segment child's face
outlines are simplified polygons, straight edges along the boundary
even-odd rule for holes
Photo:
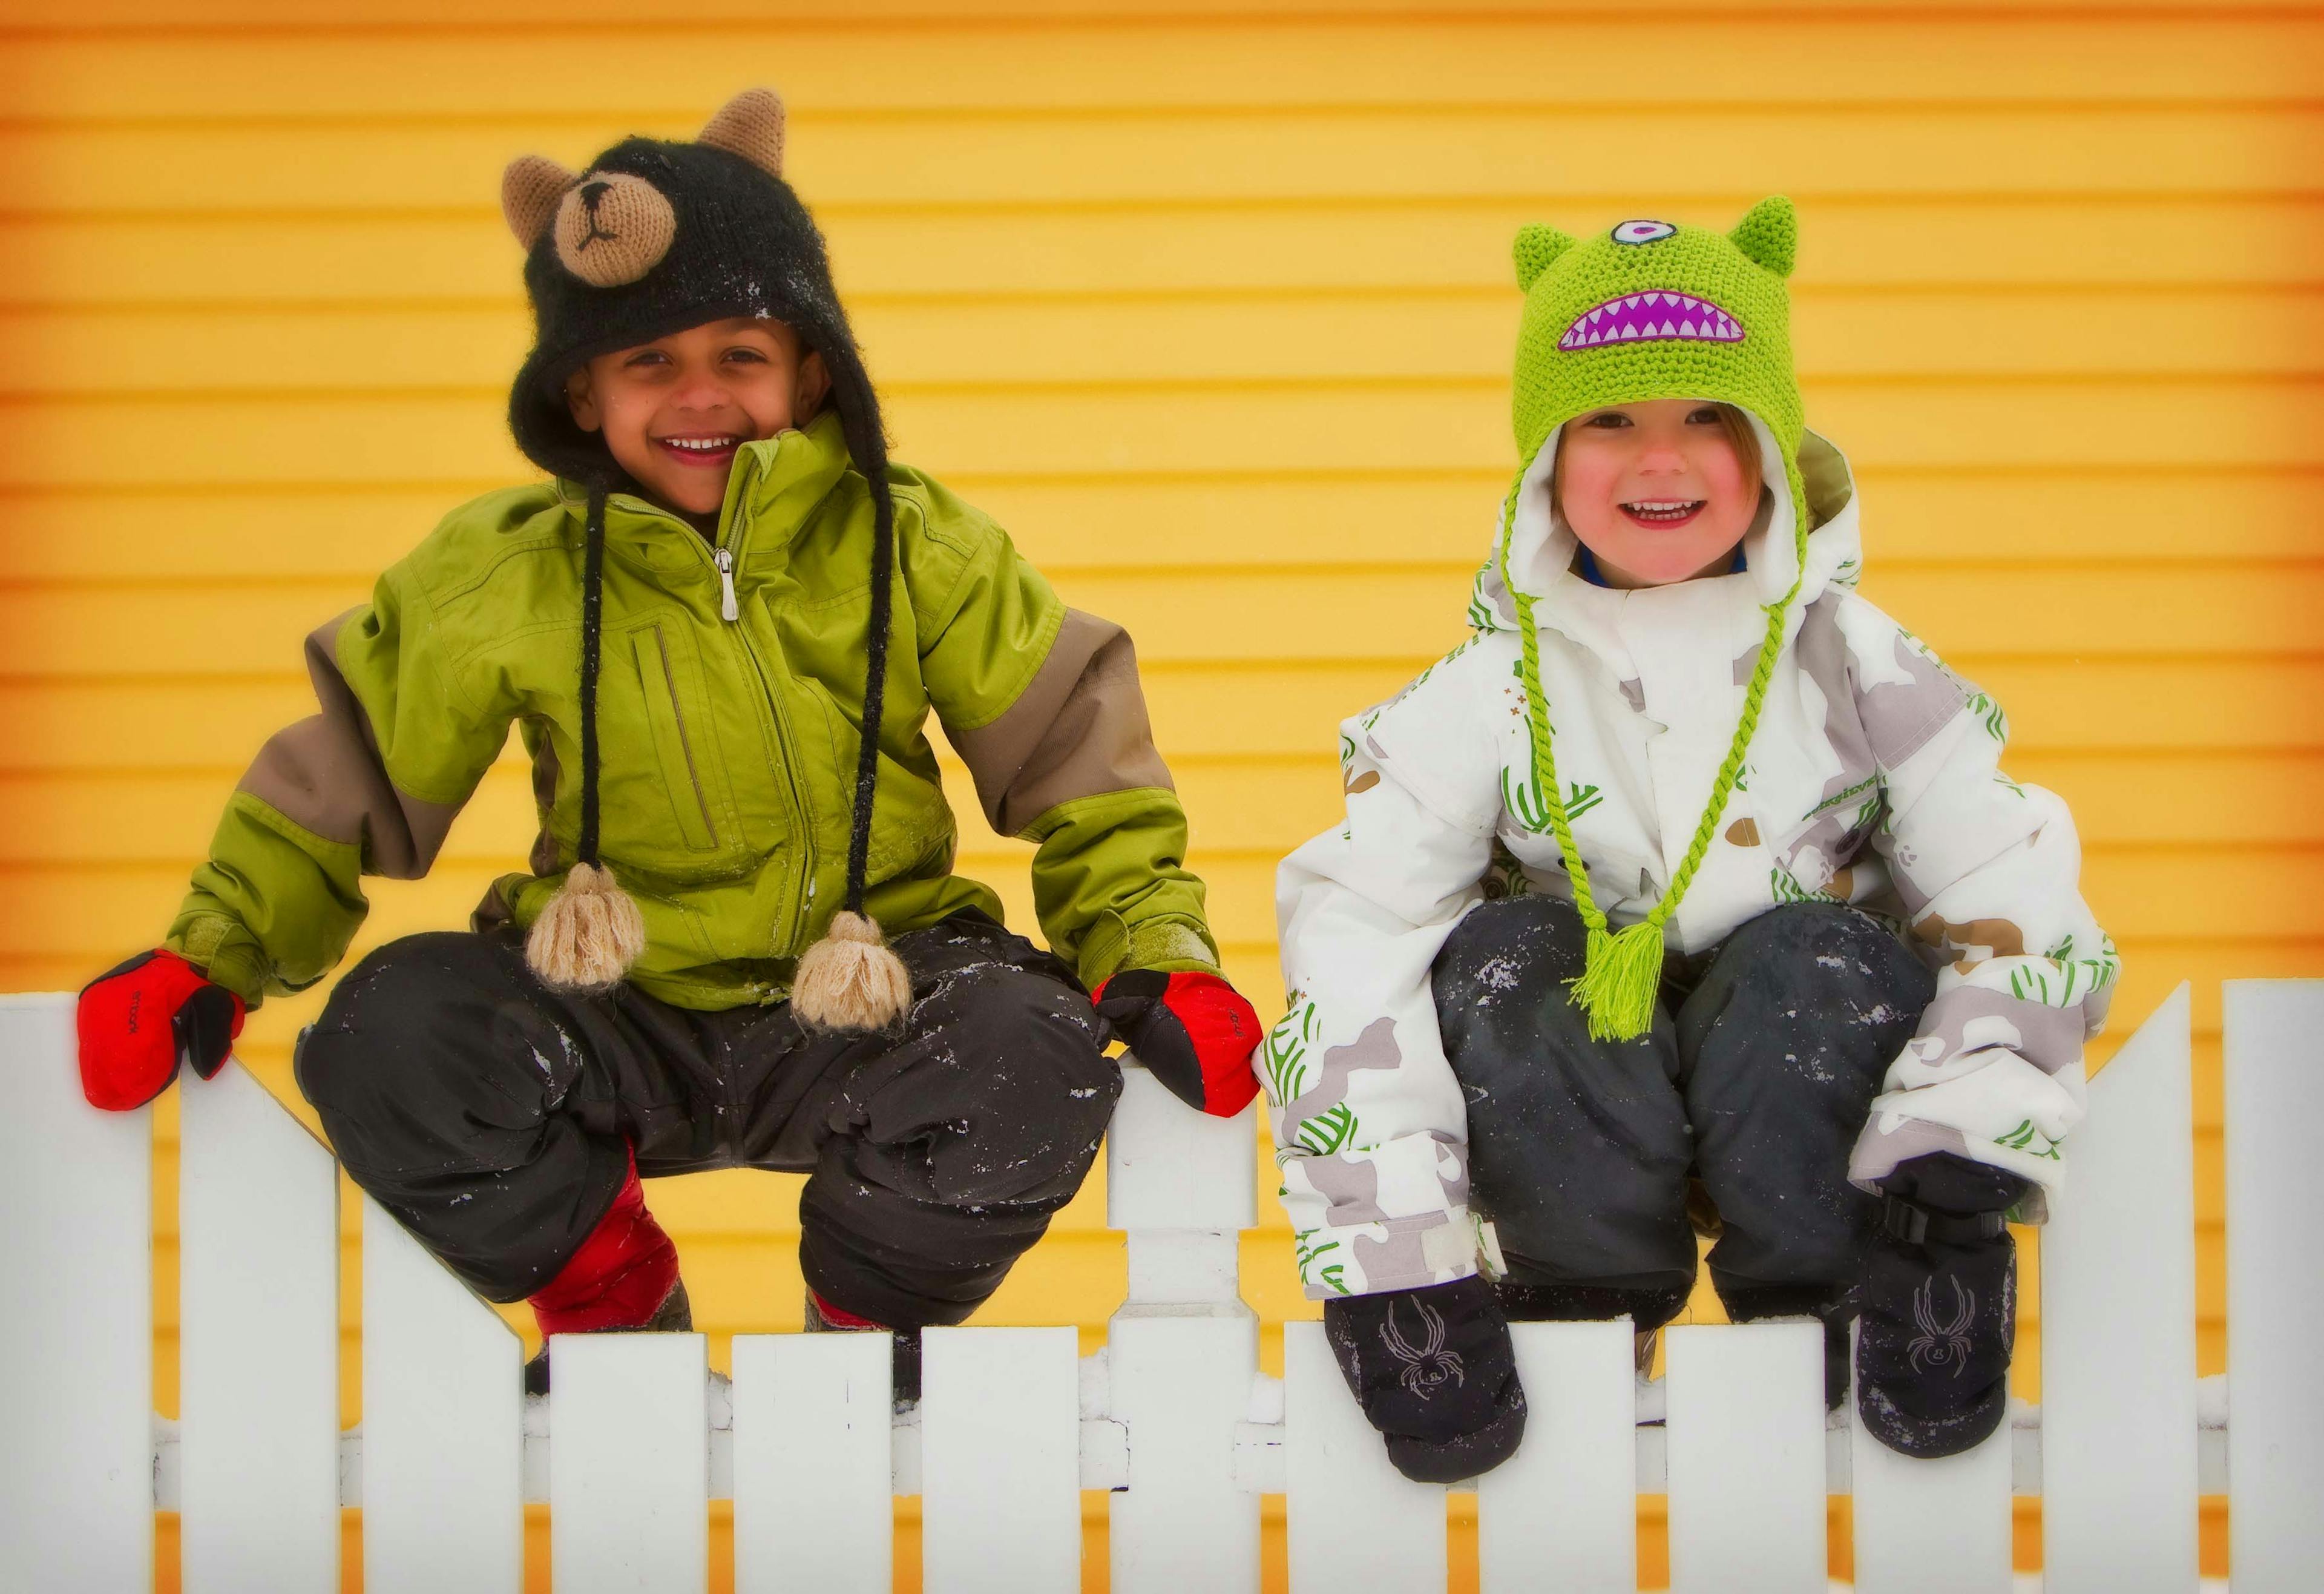
[[[723,505],[730,468],[741,443],[769,438],[814,415],[827,393],[830,379],[819,354],[805,351],[794,329],[779,321],[744,318],[693,327],[648,344],[598,356],[569,379],[566,394],[576,425],[601,434],[614,459],[658,503],[688,515],[714,515]]]
[[[1561,512],[1610,585],[1627,588],[1657,586],[1724,571],[1756,514],[1761,483],[1756,457],[1744,458],[1718,404],[1676,398],[1594,410],[1563,427],[1556,475]]]

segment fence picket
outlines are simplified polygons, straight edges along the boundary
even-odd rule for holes
[[[1908,1459],[1886,1449],[1854,1417],[1851,1404],[1850,1456],[1856,1594],[2007,1594],[2014,1585],[2012,1534],[2013,1432],[2006,1422],[1978,1447],[1960,1456],[1931,1460]]]
[[[1259,1581],[1259,1500],[1238,1488],[1231,1464],[1236,1424],[1247,1414],[1258,1351],[1257,1321],[1238,1293],[1238,1234],[1255,1223],[1255,1108],[1223,1120],[1189,1110],[1132,1059],[1124,1058],[1123,1091],[1108,1134],[1107,1221],[1126,1233],[1128,1301],[1111,1321],[1107,1351],[1110,1414],[1128,1430],[1131,1487],[1109,1497],[1109,1553],[1114,1594],[1153,1594],[1189,1588],[1256,1593]]]
[[[1478,1482],[1480,1582],[1485,1594],[1551,1588],[1576,1594],[1628,1594],[1637,1588],[1636,1395],[1632,1327],[1627,1319],[1607,1322],[1512,1324],[1518,1369],[1528,1395],[1527,1430],[1517,1454]]]
[[[555,1336],[550,1342],[550,1531],[553,1586],[558,1594],[702,1594],[707,1577],[708,1482],[706,1340],[698,1333],[588,1333]]]
[[[925,1394],[922,1404],[923,1586],[928,1594],[1066,1594],[1081,1586],[1079,1416],[1077,1335],[1071,1328],[1007,1329],[932,1329],[924,1331]]]
[[[5,1214],[9,1261],[0,1271],[0,1588],[65,1594],[152,1586],[153,1527],[151,1252],[151,1110],[104,1113],[83,1099],[75,1058],[74,999],[67,996],[0,996],[0,1072],[8,1107],[0,1116],[0,1214]]]
[[[1257,1345],[1231,1260],[1250,1201],[1220,1170],[1249,1170],[1248,1123],[1194,1119],[1133,1067],[1110,1209],[1130,1236],[1131,1301],[1113,1321],[1106,1412],[1130,1438],[1093,1476],[1112,1482],[1116,1589],[1257,1588],[1257,1488],[1287,1487],[1292,1589],[1441,1589],[1447,1571],[1443,1492],[1399,1478],[1341,1380],[1318,1323],[1287,1325],[1284,1427],[1241,1438]],[[0,1200],[23,1261],[0,1274],[0,1590],[140,1588],[152,1577],[150,1116],[87,1109],[73,1070],[70,997],[0,997],[0,1068],[15,1109],[0,1119]],[[182,1438],[162,1452],[163,1495],[180,1506],[186,1590],[335,1589],[339,1563],[337,1172],[327,1152],[239,1065],[182,1088]],[[2043,1243],[2045,1562],[2049,1594],[2193,1589],[2197,1565],[2190,997],[2182,985],[2101,1072]],[[1481,1588],[1629,1589],[1639,1467],[1666,1468],[1674,1590],[1814,1588],[1824,1574],[1820,1331],[1805,1324],[1672,1330],[1667,1431],[1637,1430],[1627,1324],[1518,1324],[1517,1350],[1535,1405],[1526,1448],[1480,1486]],[[2301,1334],[2324,1302],[2324,1245],[2284,1193],[2306,1174],[2305,1126],[2324,1116],[2324,982],[2246,981],[2227,987],[2230,1350],[2241,1400],[2229,1427],[2238,1586],[2304,1590],[2324,1553],[2323,1376]],[[519,1341],[385,1214],[364,1203],[366,1587],[512,1590],[522,1582]],[[924,1585],[933,1594],[1059,1594],[1080,1584],[1081,1392],[1072,1330],[931,1330],[918,1470],[925,1481]],[[883,1336],[738,1338],[733,1465],[738,1589],[884,1590],[891,1580],[892,1458]],[[559,1594],[705,1587],[711,1463],[702,1337],[603,1335],[560,1339],[549,1490]],[[1862,1594],[2007,1588],[2011,1436],[1943,1463],[1910,1461],[1849,1435]]]
[[[2088,1121],[2071,1137],[2065,1180],[2041,1241],[2044,1594],[2124,1594],[2192,1590],[2198,1582],[2197,1439],[2190,996],[2182,984],[2133,1035],[2091,1084]]]
[[[1826,1472],[1821,1329],[1807,1322],[1678,1327],[1666,1331],[1668,1522],[1673,1594],[1785,1594],[1824,1586],[1826,1576]]]
[[[366,1594],[433,1594],[453,1587],[478,1594],[516,1594],[523,1577],[521,1341],[385,1210],[367,1198],[363,1200],[363,1543]]]
[[[237,1062],[230,1062],[213,1080],[181,1076],[180,1251],[181,1525],[182,1584],[188,1594],[337,1589],[340,1572],[337,1178],[333,1156]]]
[[[2324,1238],[2308,1202],[2298,1196],[2313,1176],[2315,1125],[2324,1121],[2324,981],[2229,981],[2225,987],[2225,1075],[2229,1398],[2230,1561],[2238,1594],[2275,1594],[2312,1589],[2324,1559],[2324,1377],[2312,1344],[2316,1323],[2324,1318]]]
[[[733,1341],[734,1556],[736,1594],[887,1594],[892,1584],[893,1498],[892,1494],[890,1337],[884,1332],[736,1336]]]
[[[1446,1504],[1443,1487],[1407,1481],[1389,1463],[1381,1441],[1351,1395],[1318,1322],[1286,1322],[1284,1331],[1287,1466],[1286,1532],[1289,1584],[1294,1594],[1330,1594],[1360,1588],[1369,1594],[1443,1593],[1446,1573]]]
[[[1132,1306],[1112,1319],[1108,1347],[1111,1414],[1129,1430],[1130,1489],[1111,1495],[1109,1545],[1113,1594],[1161,1594],[1190,1589],[1252,1594],[1259,1588],[1260,1499],[1238,1488],[1231,1464],[1236,1423],[1246,1415],[1258,1347],[1257,1321],[1250,1313],[1192,1317],[1142,1315]]]
[[[1109,1227],[1127,1230],[1237,1230],[1256,1223],[1256,1190],[1251,1175],[1256,1152],[1256,1107],[1222,1120],[1188,1108],[1132,1057],[1123,1057],[1122,1091],[1108,1131],[1107,1209]]]

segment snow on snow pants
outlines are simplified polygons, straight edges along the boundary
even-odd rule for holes
[[[1105,1027],[1062,963],[980,915],[959,915],[892,943],[911,973],[916,1001],[899,1033],[838,1037],[806,1033],[787,1003],[706,1013],[678,1008],[624,986],[590,996],[550,990],[533,976],[513,931],[422,933],[379,948],[347,974],[297,1049],[296,1075],[354,1181],[488,1299],[519,1300],[548,1284],[600,1219],[624,1182],[631,1150],[644,1178],[736,1165],[809,1173],[800,1201],[802,1271],[826,1302],[895,1327],[958,1323],[986,1299],[1087,1175],[1120,1089],[1119,1068],[1102,1053]]]
[[[1737,1321],[1810,1313],[1835,1321],[1877,1218],[1877,1201],[1848,1183],[1848,1158],[1888,1066],[1914,1033],[1933,992],[1933,977],[1905,945],[1866,913],[1835,904],[1784,904],[1747,923],[1707,954],[1667,959],[1661,1001],[1652,1029],[1631,1043],[1592,1042],[1567,987],[1582,970],[1587,933],[1571,903],[1542,895],[1485,903],[1458,925],[1434,967],[1434,990],[1445,1051],[1468,1099],[1472,1202],[1493,1224],[1508,1271],[1502,1291],[1513,1317],[1600,1318],[1630,1314],[1640,1330],[1661,1326],[1684,1304],[1696,1272],[1695,1227],[1718,1236],[1708,1259],[1715,1288]]]

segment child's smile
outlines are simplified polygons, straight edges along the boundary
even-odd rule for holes
[[[599,355],[576,372],[567,385],[567,404],[577,427],[599,433],[614,459],[652,500],[703,525],[720,512],[733,459],[742,443],[770,438],[811,418],[820,407],[830,382],[820,355],[805,348],[796,331],[779,320],[738,318],[686,329],[647,344]]]
[[[1757,508],[1761,487],[1755,437],[1738,411],[1698,400],[1670,398],[1603,408],[1580,415],[1563,429],[1554,478],[1558,507],[1607,584],[1619,588],[1651,587],[1726,571]]]
[[[730,468],[735,452],[744,439],[736,432],[706,434],[683,434],[652,437],[651,441],[686,468],[717,471],[723,487],[724,472]]]
[[[1706,505],[1707,499],[1639,500],[1623,503],[1618,506],[1626,514],[1641,524],[1667,528],[1684,524],[1692,521]]]

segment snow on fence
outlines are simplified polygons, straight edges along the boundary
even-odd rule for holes
[[[924,1586],[933,1594],[1061,1594],[1080,1585],[1080,1489],[1111,1490],[1111,1585],[1119,1594],[1259,1588],[1260,1496],[1286,1494],[1293,1589],[1442,1591],[1446,1573],[1444,1493],[1398,1478],[1342,1385],[1317,1324],[1289,1325],[1280,1384],[1258,1373],[1256,1320],[1238,1296],[1237,1234],[1254,1224],[1252,1122],[1198,1119],[1133,1067],[1110,1139],[1109,1222],[1128,1236],[1130,1293],[1099,1355],[1079,1360],[1070,1328],[931,1330],[919,1413],[891,1421],[882,1336],[738,1335],[731,1381],[707,1376],[701,1335],[594,1336],[560,1340],[552,1400],[521,1396],[519,1339],[374,1205],[364,1212],[363,1424],[337,1430],[337,1188],[331,1157],[240,1068],[182,1084],[180,1423],[152,1415],[150,1115],[96,1113],[78,1098],[69,997],[0,997],[0,1588],[56,1593],[151,1587],[155,1507],[179,1510],[187,1594],[331,1589],[338,1574],[339,1506],[361,1505],[371,1594],[520,1589],[523,1500],[548,1501],[558,1590],[704,1589],[709,1498],[732,1498],[738,1590],[888,1591],[892,1495],[922,1496]],[[2315,1126],[2324,1122],[2324,982],[2241,982],[2226,990],[2230,1362],[2245,1400],[2227,1426],[2221,1380],[2199,1393],[2195,1369],[2188,989],[2181,986],[2102,1072],[2041,1258],[2044,1400],[1974,1453],[1935,1464],[1901,1460],[1821,1413],[1817,1330],[1803,1325],[1674,1328],[1662,1384],[1635,1382],[1627,1324],[1519,1324],[1517,1348],[1534,1409],[1522,1453],[1477,1487],[1483,1588],[1635,1589],[1635,1495],[1665,1492],[1675,1590],[1822,1590],[1827,1492],[1853,1492],[1857,1587],[1867,1591],[2010,1589],[2010,1496],[2042,1494],[2050,1594],[2194,1589],[2198,1494],[2227,1492],[2237,1594],[2311,1589],[2324,1545],[2324,1367],[2305,1344],[2324,1314],[2324,1230],[2308,1216]]]

